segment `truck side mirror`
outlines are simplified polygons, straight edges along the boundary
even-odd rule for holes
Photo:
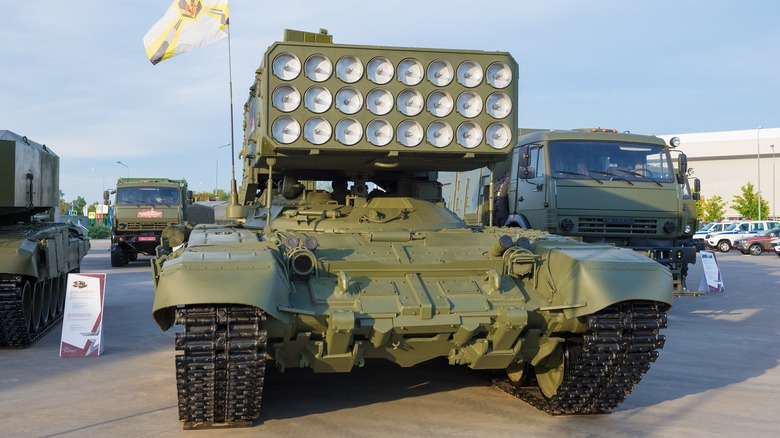
[[[188,205],[193,204],[194,200],[193,193],[190,189],[186,193],[186,202]]]
[[[678,157],[678,172],[683,175],[687,174],[688,170],[688,165],[687,156],[683,153],[681,153]]]
[[[527,166],[525,167],[521,167],[520,170],[521,179],[526,179],[524,180],[536,178],[535,177],[535,170],[533,167]]]
[[[692,198],[697,201],[700,200],[701,196],[700,194],[701,186],[700,180],[698,178],[693,180],[693,189]]]

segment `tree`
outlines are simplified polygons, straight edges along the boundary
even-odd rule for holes
[[[711,222],[723,217],[725,210],[726,202],[718,195],[714,195],[705,199],[701,199],[699,205],[697,205],[697,211],[701,211],[702,213],[701,217],[704,222]]]
[[[78,196],[77,198],[69,203],[68,202],[68,207],[69,209],[71,205],[76,209],[78,215],[79,214],[83,214],[83,208],[88,204],[82,196]],[[67,209],[66,212],[67,214]]]
[[[732,202],[732,208],[738,212],[741,217],[756,219],[759,217],[758,202],[758,195],[754,190],[752,183],[748,182],[746,185],[741,187],[742,195],[735,195]],[[762,198],[761,201],[761,218],[766,218],[769,214],[769,207],[766,199]]]

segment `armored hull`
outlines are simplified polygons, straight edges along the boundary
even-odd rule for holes
[[[88,250],[88,239],[81,229],[73,225],[61,223],[29,223],[11,226],[0,226],[0,348],[15,348],[28,346],[45,334],[62,319],[65,300],[67,273],[79,271],[80,262]]]
[[[371,358],[383,358],[406,367],[439,357],[473,369],[509,371],[495,384],[551,413],[597,413],[611,410],[625,398],[657,355],[665,339],[658,333],[666,324],[665,313],[672,301],[671,274],[666,268],[634,252],[605,245],[586,244],[542,232],[519,229],[471,229],[448,210],[430,203],[408,198],[376,198],[362,208],[304,202],[296,206],[289,202],[273,223],[274,233],[264,234],[264,220],[248,220],[244,226],[200,225],[192,233],[187,247],[155,261],[155,318],[164,330],[179,322],[185,328],[176,339],[180,419],[189,425],[250,422],[258,418],[265,364],[282,369],[308,366],[316,372],[347,372]],[[220,389],[209,384],[216,375],[225,386]],[[254,216],[264,218],[263,207]]]

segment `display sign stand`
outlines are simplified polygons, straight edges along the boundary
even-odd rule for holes
[[[701,251],[700,254],[704,273],[698,289],[710,292],[726,292],[721,274],[714,252],[710,251]]]
[[[106,274],[68,274],[66,294],[60,348],[60,357],[78,357],[99,356],[103,351],[102,333],[103,309]]]

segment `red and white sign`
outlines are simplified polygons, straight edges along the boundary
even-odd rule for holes
[[[724,292],[725,288],[721,274],[714,252],[710,251],[701,251],[700,253],[704,274],[698,289],[710,292]]]
[[[75,357],[98,356],[103,352],[102,335],[102,321],[106,274],[68,274],[67,286],[60,349],[60,357]]]
[[[154,236],[138,236],[138,241],[156,241],[156,237]]]
[[[145,210],[139,210],[137,213],[137,217],[140,218],[162,218],[164,214],[165,213],[161,210],[152,209],[149,209]]]

